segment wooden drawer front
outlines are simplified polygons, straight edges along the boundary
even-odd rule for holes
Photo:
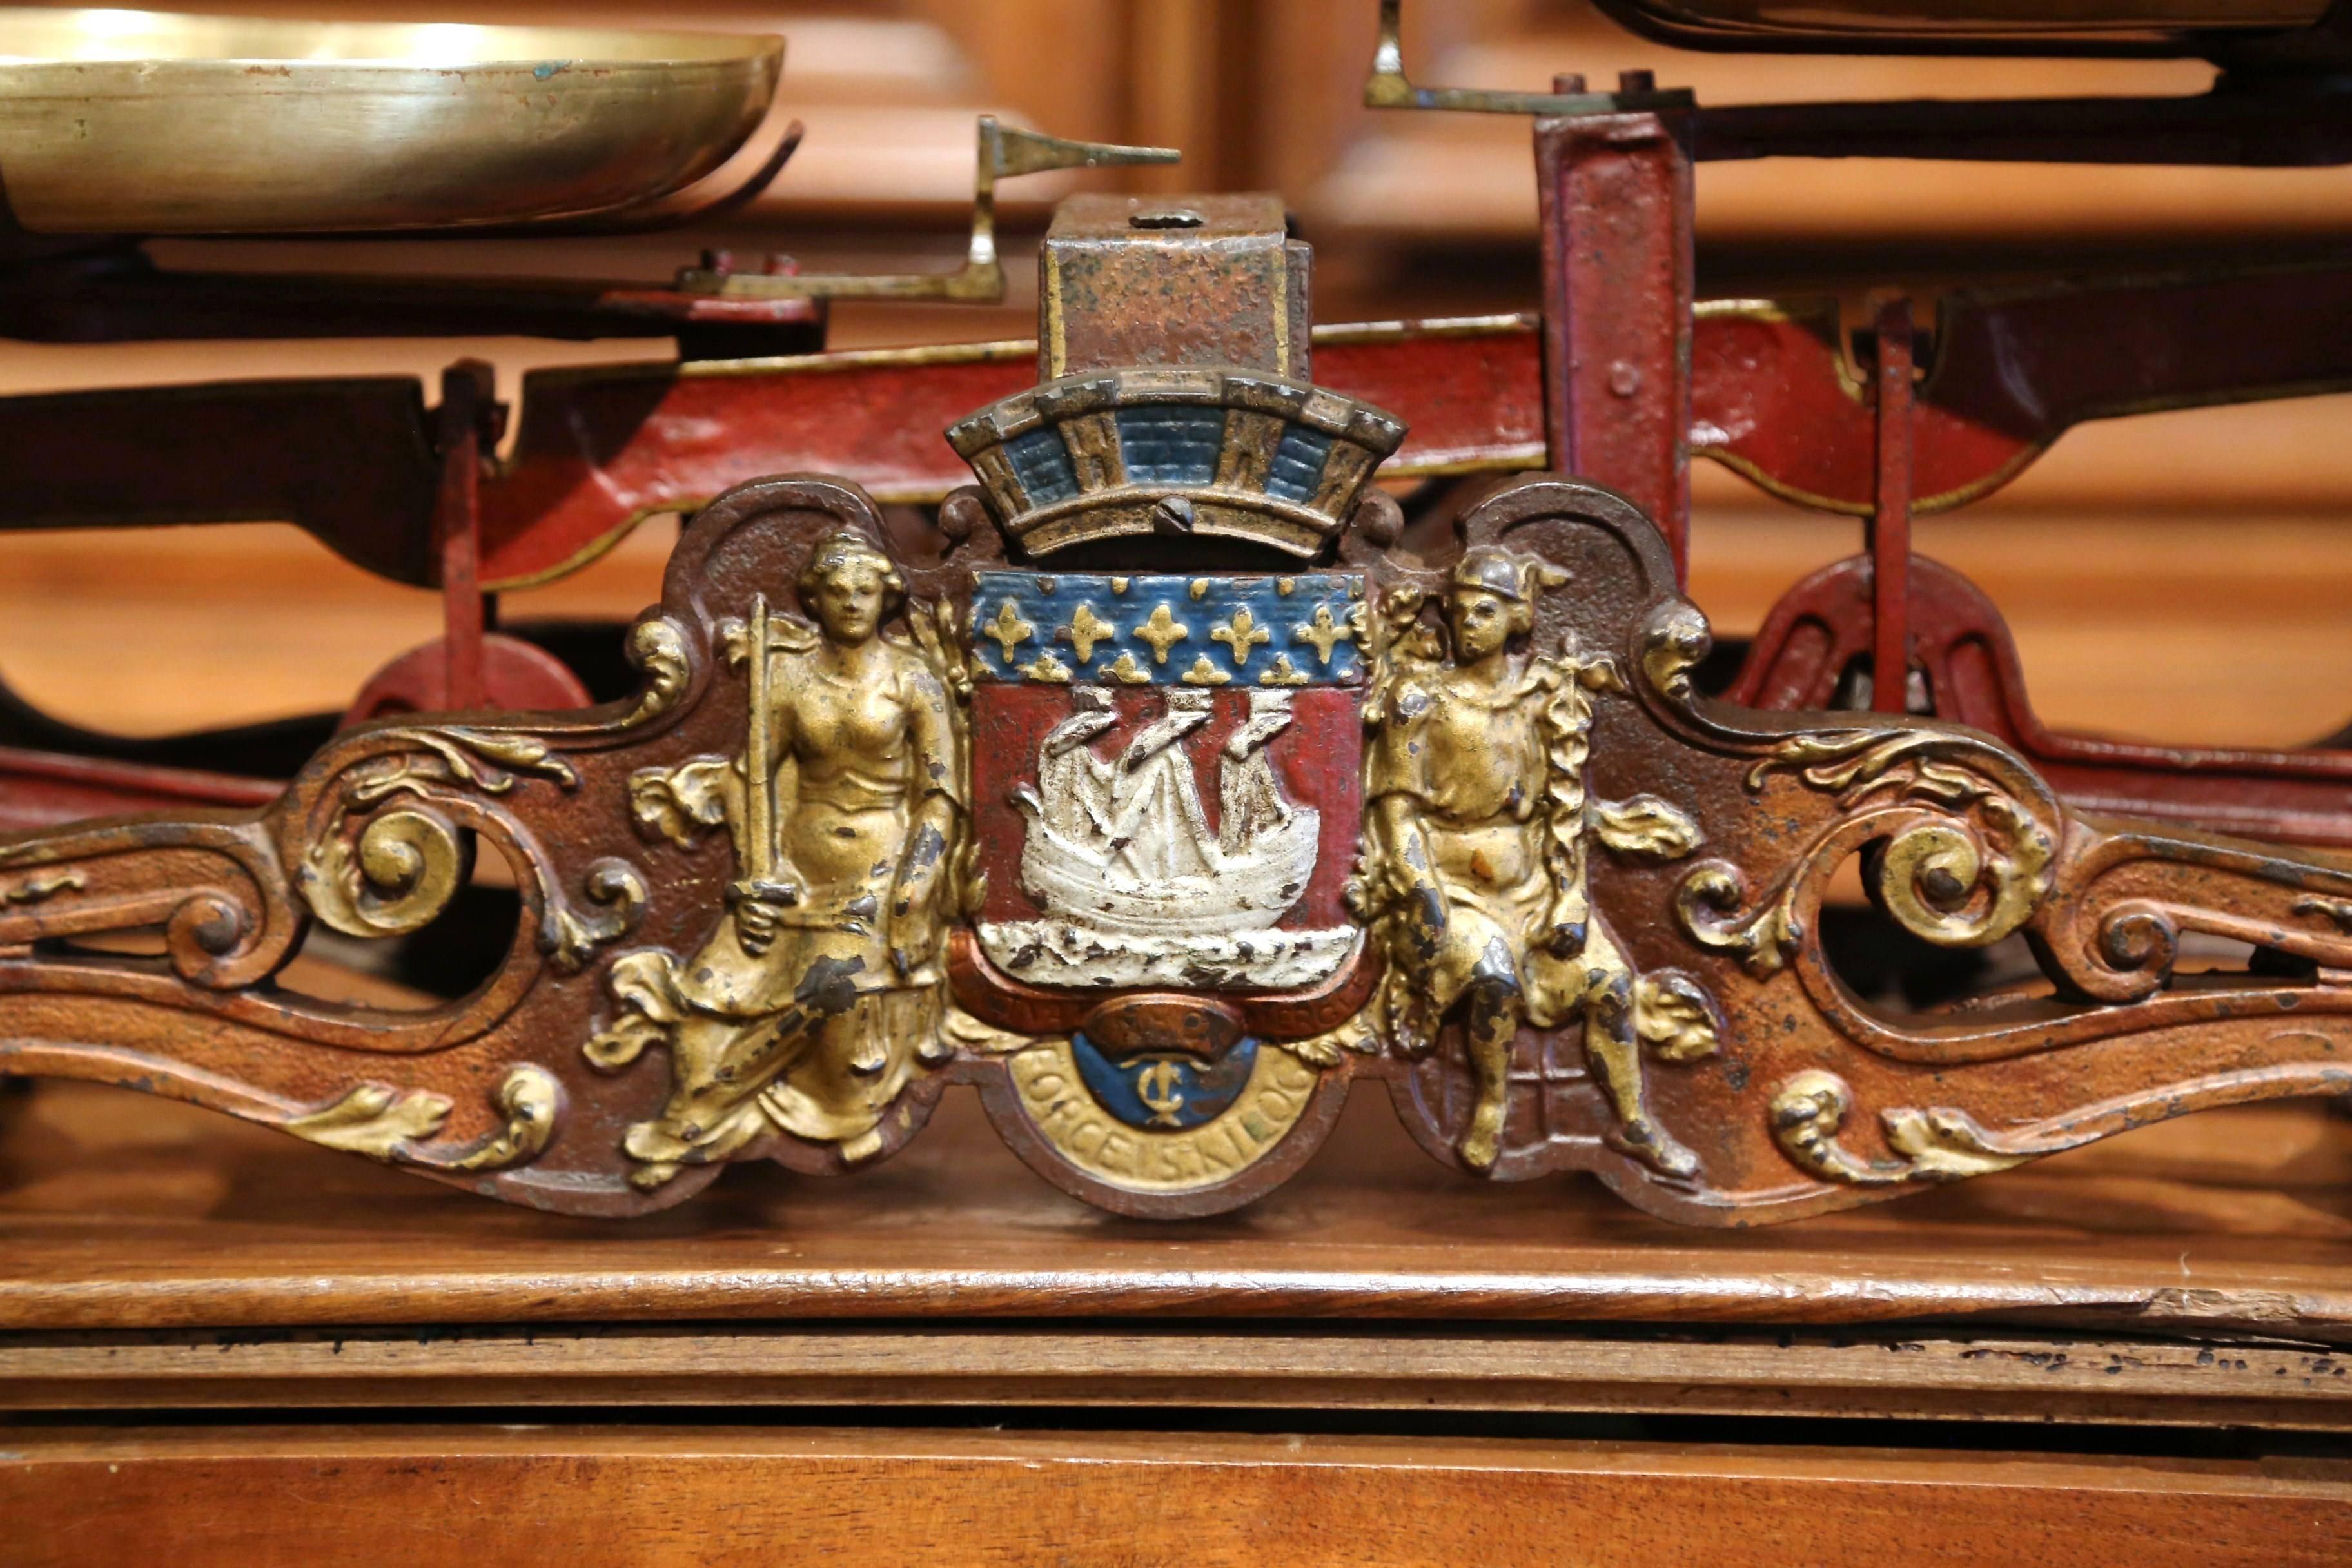
[[[95,1432],[54,1428],[0,1432],[0,1561],[30,1568],[169,1562],[178,1568],[261,1564],[529,1563],[654,1568],[827,1561],[891,1563],[1313,1564],[1368,1562],[1734,1568],[1816,1561],[2004,1564],[2338,1564],[2352,1560],[2352,1461],[2234,1462],[1370,1437],[893,1431],[351,1426]]]

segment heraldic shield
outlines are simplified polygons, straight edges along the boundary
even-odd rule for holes
[[[990,882],[976,936],[988,963],[1013,983],[1084,992],[1200,991],[1232,996],[1327,991],[1352,974],[1362,942],[1341,900],[1358,837],[1363,665],[1352,643],[1364,586],[1360,576],[1066,576],[990,572],[979,577],[975,592],[974,829]],[[1047,647],[1021,660],[1024,636],[1069,644],[1066,665]],[[1300,663],[1264,647],[1278,636],[1308,645]],[[1183,643],[1206,638],[1213,649],[1183,657]]]
[[[1586,1170],[1652,1214],[1711,1225],[1791,1218],[1989,1173],[2200,1107],[2352,1089],[2352,866],[2326,855],[2083,815],[1991,736],[1906,714],[1750,712],[1700,689],[1710,637],[1657,527],[1624,497],[1566,476],[1532,476],[1407,515],[1373,480],[1404,426],[1310,379],[1304,255],[1270,197],[1196,198],[1176,208],[1082,196],[1065,205],[1043,252],[1040,380],[945,431],[977,479],[926,519],[821,475],[752,479],[699,509],[627,644],[639,690],[572,712],[400,716],[339,733],[268,808],[89,822],[0,840],[0,1074],[94,1078],[170,1094],[499,1199],[571,1214],[629,1216],[681,1202],[741,1159],[829,1176],[871,1169],[915,1139],[947,1089],[969,1088],[1018,1157],[1064,1191],[1121,1214],[1177,1218],[1236,1208],[1305,1165],[1357,1083],[1380,1082],[1421,1148],[1462,1175],[1509,1182]],[[483,857],[499,860],[520,912],[498,966],[468,994],[397,1008],[305,995],[290,963],[311,929],[394,943],[443,918]],[[1941,949],[2022,939],[2043,979],[1930,1012],[1859,996],[1822,944],[1823,900],[1851,865],[1888,921]],[[2263,958],[2242,973],[2175,973],[2188,934],[2250,942]],[[160,932],[154,954],[98,945],[121,931]]]
[[[1111,574],[981,572],[972,591],[973,831],[986,889],[954,974],[960,1004],[994,1025],[1067,1034],[1067,1067],[1097,1113],[1131,1131],[1195,1133],[1160,1146],[1161,1169],[1205,1179],[1248,1152],[1221,1119],[1240,1100],[1286,1075],[1268,1042],[1317,1035],[1362,1005],[1374,967],[1345,898],[1360,837],[1364,579],[1362,573]],[[1022,1081],[1034,1086],[1049,1063],[1030,1060]],[[1250,1126],[1271,1128],[1262,1091]]]

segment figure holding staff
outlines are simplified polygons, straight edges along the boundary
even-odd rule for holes
[[[777,879],[778,847],[775,825],[779,765],[792,760],[778,757],[773,746],[773,653],[806,650],[806,636],[793,638],[780,650],[772,640],[766,595],[755,594],[744,640],[744,648],[766,650],[763,657],[745,656],[750,699],[745,752],[740,764],[744,792],[741,840],[738,854],[745,875],[728,888],[730,908],[752,910],[749,918],[738,917],[739,935],[745,951],[755,956],[766,951],[775,931],[774,910],[790,909],[802,901],[799,885]]]
[[[961,769],[949,695],[940,675],[917,648],[882,629],[906,599],[898,569],[863,531],[843,527],[819,540],[797,584],[800,605],[815,624],[772,614],[761,596],[740,635],[749,697],[745,754],[730,763],[699,762],[634,781],[641,813],[694,819],[693,800],[721,793],[740,875],[729,888],[730,919],[683,964],[656,951],[631,954],[615,963],[612,983],[623,1016],[588,1047],[593,1061],[618,1068],[657,1041],[671,1048],[674,1089],[661,1114],[626,1135],[643,1186],[665,1182],[682,1164],[721,1160],[772,1130],[835,1145],[852,1162],[879,1149],[878,1121],[912,1073],[917,1042],[931,1036],[940,998],[944,880],[962,816]],[[664,814],[664,797],[688,809]]]

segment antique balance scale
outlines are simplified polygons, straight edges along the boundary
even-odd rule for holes
[[[1271,196],[1071,199],[1044,245],[1039,342],[827,354],[823,301],[854,296],[994,297],[993,181],[1040,169],[1171,157],[981,125],[971,261],[941,278],[803,278],[688,268],[668,286],[292,284],[153,270],[128,236],[253,230],[575,229],[675,221],[756,190],[786,159],[773,42],[425,33],[233,44],[205,23],[121,20],[100,64],[85,15],[0,74],[0,167],[19,228],[0,324],[22,338],[415,329],[676,336],[682,359],[524,379],[511,457],[484,457],[503,409],[459,366],[429,412],[414,382],[359,378],[0,400],[9,527],[284,518],[373,571],[444,591],[446,635],[382,674],[291,779],[44,731],[1,763],[0,1071],[133,1083],[525,1205],[624,1216],[681,1202],[740,1158],[854,1173],[904,1147],[949,1087],[971,1086],[1014,1152],[1063,1189],[1119,1213],[1177,1219],[1245,1205],[1302,1168],[1359,1079],[1378,1079],[1429,1154],[1484,1181],[1586,1169],[1654,1215],[1718,1226],[1791,1218],[1987,1173],[2200,1108],[2346,1090],[2352,989],[2352,753],[2158,750],[2052,733],[2032,717],[1998,616],[1966,582],[1909,552],[1909,517],[1985,494],[2079,418],[2344,386],[2348,271],[2319,268],[2118,282],[1947,302],[1922,384],[1907,302],[1881,312],[1864,380],[1804,304],[1693,301],[1693,164],[1780,154],[2237,162],[2352,159],[2352,115],[2323,81],[2297,99],[2234,80],[2203,100],[1705,108],[1636,74],[1612,92],[1482,94],[1410,83],[1389,1],[1369,102],[1534,116],[1547,292],[1528,317],[1336,327],[1312,321],[1308,256]],[[1788,500],[1869,520],[1868,553],[1793,588],[1727,687],[1706,677],[1707,623],[1681,593],[1692,451],[1727,460]],[[422,1012],[324,1005],[275,983],[310,926],[395,942],[447,911],[479,852],[505,859],[520,894],[504,955],[478,987]],[[649,514],[690,511],[659,605],[621,629],[637,687],[599,705],[561,658],[483,626],[483,593],[566,571]],[[1878,907],[1915,940],[1962,950],[2022,935],[2042,979],[1907,1014],[1858,997],[1823,951],[1817,917],[1832,875],[1857,858]],[[263,123],[379,156],[393,121],[446,150],[313,187],[268,180],[189,139],[189,106],[213,92],[235,147]],[[2112,47],[2231,53],[2243,72],[2299,70],[2291,16],[2255,37],[2131,33]],[[1763,18],[1641,8],[1678,38],[1825,42]],[[2249,943],[2244,973],[2177,973],[2187,933]],[[1381,480],[1527,474],[1402,506]],[[922,538],[886,534],[880,502],[937,508]],[[132,930],[160,934],[149,957],[90,945]]]

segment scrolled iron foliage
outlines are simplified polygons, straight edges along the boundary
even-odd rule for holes
[[[646,688],[622,722],[625,729],[646,724],[673,710],[685,699],[695,672],[693,658],[684,629],[675,620],[655,614],[633,625],[625,649],[630,664],[646,677]]]
[[[467,855],[455,826],[441,814],[417,806],[401,806],[371,815],[352,838],[337,833],[316,841],[305,861],[305,898],[314,914],[333,928],[353,936],[391,936],[419,930],[443,912],[466,878]]]
[[[1689,676],[1709,642],[1650,522],[1619,496],[1567,479],[1527,479],[1475,504],[1429,557],[1350,531],[1338,544],[1363,600],[1316,635],[1352,639],[1369,672],[1365,834],[1352,880],[1360,947],[1328,993],[1175,1005],[1228,1008],[1260,1048],[1233,1105],[1187,1128],[1118,1125],[1090,1099],[1087,1000],[986,973],[969,939],[1012,864],[970,830],[976,720],[972,574],[1003,570],[1001,540],[978,518],[925,565],[892,555],[872,503],[851,485],[796,478],[755,482],[711,503],[682,535],[659,607],[629,633],[641,690],[600,710],[450,722],[409,717],[340,735],[268,811],[88,825],[0,843],[0,1071],[131,1081],[496,1197],[570,1213],[629,1215],[685,1200],[734,1159],[770,1158],[812,1174],[860,1171],[907,1145],[946,1089],[972,1087],[1006,1141],[1049,1180],[1119,1212],[1179,1218],[1263,1197],[1305,1164],[1357,1080],[1379,1081],[1430,1154],[1484,1181],[1588,1169],[1650,1212],[1706,1225],[1783,1219],[1983,1173],[2201,1106],[2352,1089],[2338,1061],[2352,1040],[2352,869],[2273,847],[2073,816],[2013,752],[1975,732],[1898,717],[1748,712],[1699,694]],[[745,849],[750,662],[725,657],[762,603],[776,613],[774,680],[869,637],[923,720],[922,809],[905,812],[871,911],[838,910],[866,933],[785,940],[815,882]],[[484,852],[506,863],[521,906],[504,959],[469,994],[428,1004],[333,1004],[302,995],[286,970],[310,921],[363,941],[400,941],[446,910]],[[1857,860],[1885,918],[1923,942],[1969,948],[2022,936],[2045,966],[2045,986],[1929,1014],[1894,1013],[1853,993],[1823,952],[1818,915],[1842,867]],[[2188,932],[2235,937],[2277,955],[2261,973],[2181,982],[2177,959]],[[812,605],[822,558],[873,577],[873,605]],[[1411,748],[1453,722],[1496,742],[1438,768]],[[161,935],[161,956],[99,951],[94,939],[142,929]],[[1235,570],[1213,539],[1171,544],[1204,574]],[[1463,618],[1480,594],[1504,606],[1501,645]],[[1148,1086],[1164,1108],[1187,1079],[1171,1066]],[[814,819],[786,805],[778,842]]]
[[[362,1154],[385,1163],[447,1172],[491,1172],[528,1161],[544,1150],[554,1132],[562,1091],[552,1077],[541,1068],[527,1064],[510,1069],[492,1099],[505,1123],[470,1143],[453,1150],[437,1150],[429,1146],[450,1115],[452,1100],[428,1090],[396,1089],[375,1083],[359,1085],[326,1107],[284,1121],[283,1130],[327,1147]]]
[[[2050,890],[2060,828],[2058,805],[2029,771],[1979,740],[1939,731],[1890,733],[1866,730],[1793,735],[1779,742],[1746,773],[1746,787],[1756,795],[1778,773],[1835,798],[1841,814],[1826,820],[1765,894],[1753,898],[1739,868],[1714,861],[1695,869],[1676,892],[1676,910],[1691,938],[1706,947],[1738,954],[1751,975],[1769,978],[1801,948],[1831,876],[1844,858],[1868,846],[1875,851],[1872,885],[1880,907],[1913,935],[1943,947],[1983,946],[2022,930]]]

